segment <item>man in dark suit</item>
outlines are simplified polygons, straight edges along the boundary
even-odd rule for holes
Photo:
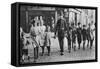
[[[64,35],[66,28],[66,22],[64,18],[63,19],[63,15],[61,15],[59,20],[57,22],[55,29],[55,37],[56,35],[56,31],[58,35],[58,38],[60,49],[61,54],[59,55],[63,55],[64,49],[63,50],[64,40]]]

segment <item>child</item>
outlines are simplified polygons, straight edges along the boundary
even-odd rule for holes
[[[45,43],[46,48],[47,47],[48,52],[48,56],[50,56],[50,52],[51,40],[51,36],[50,27],[51,26],[47,25],[46,30]]]
[[[83,25],[82,33],[83,39],[83,50],[85,50],[85,45],[87,37],[86,25]]]
[[[72,36],[72,29],[73,28],[69,27],[69,30],[67,34],[68,36],[67,35],[68,43],[68,52],[70,53],[71,52],[71,48]]]
[[[39,29],[38,24],[39,26],[38,18],[37,16],[37,20],[35,20],[31,27],[30,31],[32,40],[33,40],[36,46],[35,48],[34,46],[34,58],[35,60],[38,59],[39,53],[39,49],[38,51],[39,47]]]
[[[78,23],[77,34],[78,47],[78,49],[80,49],[80,45],[82,41],[82,33],[81,35],[82,32],[81,23]]]
[[[45,32],[46,28],[44,24],[44,22],[42,18],[42,16],[40,16],[40,31],[39,29],[40,33],[40,43],[39,43],[42,50],[42,57],[44,53],[44,48],[45,36]]]
[[[90,43],[90,49],[92,49],[94,38],[94,37],[93,33],[95,29],[92,25],[93,24],[89,24],[89,28],[87,29],[88,35],[88,47],[89,45],[89,41]]]
[[[88,42],[87,47],[89,47],[90,39],[91,39],[90,32],[90,22],[87,29],[87,38]]]
[[[73,22],[72,27],[72,47],[74,50],[75,52],[76,50],[76,29]]]
[[[28,48],[29,42],[27,40],[30,35],[28,33],[24,33],[23,38],[23,51],[22,49],[23,53],[22,59],[24,62],[27,61],[29,59],[28,56]]]
[[[29,38],[28,36],[26,43],[26,44],[28,51],[28,58],[29,62],[34,62],[32,61],[36,62],[35,56],[34,53],[34,48],[36,47],[35,43],[30,36]]]

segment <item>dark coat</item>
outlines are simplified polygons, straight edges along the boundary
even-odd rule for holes
[[[87,31],[87,40],[90,40],[91,39],[90,32],[90,28],[88,28]]]
[[[66,28],[66,21],[63,19],[59,19],[57,22],[57,24],[55,28],[55,35],[57,31],[58,33],[58,37],[62,37],[63,39]]]
[[[80,28],[77,28],[77,39],[78,43],[81,43],[82,37],[81,38],[82,34],[82,28],[78,27]]]
[[[85,29],[82,30],[83,41],[87,39],[87,30]]]
[[[77,34],[76,30],[72,30],[72,42],[75,43],[76,41],[76,32]]]

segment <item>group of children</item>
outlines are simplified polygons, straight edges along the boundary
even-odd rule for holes
[[[29,33],[25,33],[22,28],[21,26],[20,29],[20,58],[22,63],[24,60],[24,63],[26,59],[27,60],[30,62],[32,61],[32,62],[34,61],[35,63],[38,58],[39,54],[40,51],[39,50],[40,47],[42,51],[41,54],[42,52],[41,56],[45,55],[44,54],[44,51],[45,47],[47,48],[48,52],[48,56],[50,56],[50,51],[51,41],[51,37],[50,26],[48,25],[45,26],[44,23],[42,16],[38,17],[39,16],[35,17],[36,18],[32,20],[30,31]],[[83,50],[85,50],[85,45],[87,39],[88,41],[88,45],[87,43],[88,48],[90,46],[90,50],[92,48],[93,44],[94,37],[93,32],[95,30],[91,29],[91,25],[92,23],[88,25],[88,27],[85,26],[87,25],[83,25],[83,27],[81,27],[81,23],[78,23],[78,27],[76,28],[73,22],[70,27],[69,25],[69,30],[67,32],[67,36],[66,36],[68,40],[68,48],[69,52],[71,52],[71,48],[75,50],[76,50],[76,39],[77,37],[78,47],[79,50],[82,42],[83,40]],[[90,45],[89,44],[90,42]]]
[[[76,40],[78,44],[78,48],[79,50],[82,42],[83,40],[83,50],[85,50],[85,46],[87,40],[88,42],[87,43],[87,47],[91,47],[89,48],[92,49],[94,39],[94,35],[93,32],[95,31],[95,27],[94,30],[92,27],[93,23],[89,23],[88,26],[84,25],[82,27],[81,23],[78,23],[78,27],[75,27],[74,23],[72,23],[72,24],[69,28],[69,33],[67,37],[68,41],[68,49],[70,53],[71,49],[72,48],[72,49],[76,50]],[[72,47],[71,47],[71,43],[72,43]]]
[[[25,60],[27,60],[31,62],[32,61],[33,63],[33,59],[35,63],[37,59],[38,59],[39,53],[39,47],[40,47],[42,51],[42,55],[41,53],[42,57],[44,54],[44,50],[46,46],[48,51],[48,57],[50,54],[50,49],[51,41],[50,37],[51,39],[50,34],[50,27],[51,26],[47,25],[45,27],[44,22],[42,18],[42,17],[41,15],[39,19],[38,15],[37,18],[36,16],[34,20],[32,20],[30,31],[29,33],[25,33],[21,27],[20,28],[20,41],[21,39],[20,45],[21,43],[20,48],[21,50],[19,51],[23,52],[21,54],[21,60],[25,62]]]

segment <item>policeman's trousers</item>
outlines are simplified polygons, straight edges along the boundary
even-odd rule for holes
[[[64,37],[62,37],[58,36],[58,39],[60,48],[60,52],[64,52],[63,45],[64,47]]]

